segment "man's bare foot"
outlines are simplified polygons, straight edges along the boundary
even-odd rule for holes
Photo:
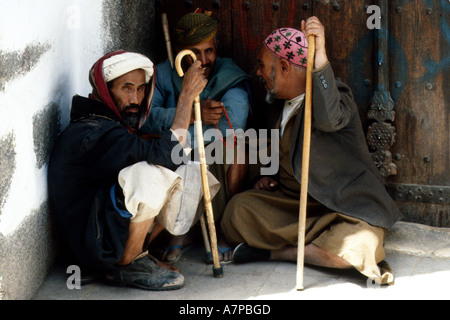
[[[183,235],[181,236],[174,236],[170,241],[167,247],[163,251],[161,256],[161,260],[170,264],[172,264],[178,261],[182,255],[190,246],[192,242],[191,238],[187,235]]]
[[[218,252],[219,260],[221,264],[228,264],[232,262],[232,257],[233,249],[226,241],[223,237],[219,237],[218,242]]]
[[[177,272],[179,273],[180,272],[179,268],[174,265],[169,264],[165,262],[159,260],[155,258],[155,259],[158,263],[158,266],[167,270]]]

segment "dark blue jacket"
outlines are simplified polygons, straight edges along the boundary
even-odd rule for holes
[[[99,101],[75,95],[72,103],[71,122],[61,134],[51,156],[48,171],[48,185],[50,209],[58,231],[79,264],[90,269],[103,269],[112,266],[121,258],[128,233],[128,219],[122,217],[117,211],[113,203],[115,195],[111,195],[112,186],[116,184],[121,169],[141,161],[159,165],[174,170],[178,167],[171,162],[171,150],[177,143],[170,130],[164,132],[161,138],[149,142],[129,132],[110,109]]]

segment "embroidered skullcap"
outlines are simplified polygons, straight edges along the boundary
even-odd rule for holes
[[[212,12],[208,11],[202,14],[198,8],[196,12],[187,14],[178,21],[176,25],[175,32],[178,43],[183,46],[195,45],[208,40],[212,38],[216,34],[217,30],[218,22],[210,16]]]
[[[306,68],[308,48],[308,44],[306,38],[302,32],[298,30],[291,28],[283,28],[273,31],[264,41],[265,46],[274,54],[278,57],[284,59],[293,64],[301,67]]]
[[[111,81],[131,71],[138,69],[143,69],[145,73],[145,82],[148,83],[153,75],[153,64],[151,60],[142,54],[130,52],[124,52],[124,53],[111,56],[103,61],[103,72],[105,83]]]

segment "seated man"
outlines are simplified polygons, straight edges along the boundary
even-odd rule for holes
[[[386,229],[400,218],[400,213],[386,191],[381,177],[370,156],[358,112],[349,87],[335,78],[325,50],[325,33],[323,25],[315,16],[302,22],[302,32],[289,28],[278,29],[266,38],[258,56],[257,75],[261,77],[267,91],[267,100],[277,99],[286,100],[274,128],[280,129],[280,150],[272,150],[279,153],[279,170],[277,178],[263,177],[249,190],[235,196],[229,203],[225,211],[221,226],[229,243],[237,246],[233,253],[233,262],[238,263],[261,260],[274,260],[297,261],[299,203],[302,159],[304,114],[303,101],[306,83],[306,62],[308,46],[307,40],[310,33],[316,36],[316,48],[313,74],[312,123],[305,250],[305,263],[332,268],[345,268],[354,267],[367,277],[379,283],[392,283],[394,277],[388,272],[380,272],[378,265],[384,258],[383,242]]]
[[[194,12],[184,16],[177,22],[175,30],[177,52],[187,48],[194,52],[204,68],[208,83],[200,95],[203,132],[207,131],[213,134],[204,135],[205,145],[214,141],[221,144],[231,129],[240,129],[245,130],[250,106],[246,82],[250,77],[230,59],[217,56],[216,36],[218,22],[205,13]],[[156,80],[156,87],[149,119],[142,129],[146,133],[156,135],[160,134],[170,127],[174,117],[178,100],[182,89],[182,79],[178,75],[176,69],[171,67],[170,60],[166,61],[156,66],[158,76]],[[245,165],[232,164],[218,165],[207,160],[211,171],[221,183],[222,187],[213,201],[213,209],[215,218],[218,222],[222,215],[227,200],[240,190],[241,183],[247,170]],[[175,262],[180,256],[181,250],[191,241],[184,236],[173,239],[166,249],[167,253],[163,255],[169,262]],[[222,261],[229,261],[231,257],[231,249],[219,236],[219,254]],[[196,148],[196,141],[194,135],[194,113],[192,113],[189,129],[191,146]],[[195,149],[191,157],[195,157]],[[221,137],[214,140],[214,136]],[[227,254],[225,259],[223,253]]]
[[[61,134],[51,156],[48,171],[49,202],[56,226],[63,240],[83,272],[87,271],[102,274],[107,282],[113,285],[132,286],[148,290],[167,290],[181,288],[184,283],[184,277],[174,269],[162,268],[158,262],[147,253],[145,240],[150,230],[157,232],[161,227],[156,227],[155,219],[166,202],[173,184],[167,177],[173,178],[173,172],[177,167],[171,160],[172,149],[185,141],[186,136],[172,134],[172,130],[182,129],[186,131],[188,127],[194,98],[201,92],[206,84],[205,74],[200,62],[194,63],[184,76],[191,89],[179,101],[172,124],[159,139],[148,141],[138,136],[140,128],[147,118],[154,89],[153,63],[144,55],[123,51],[115,51],[104,56],[93,65],[89,77],[93,90],[89,98],[74,95],[70,116],[70,124]]]
[[[241,128],[245,130],[250,107],[246,81],[250,77],[230,59],[217,56],[217,43],[216,36],[218,24],[209,14],[194,12],[186,15],[179,20],[175,28],[177,52],[186,49],[192,50],[196,55],[198,60],[202,63],[208,83],[200,95],[202,119],[204,132],[208,129],[216,130],[216,126],[224,138],[231,128],[227,120],[226,113],[233,129]],[[148,121],[143,127],[141,131],[156,135],[160,134],[170,127],[174,117],[178,100],[182,89],[182,79],[178,75],[176,69],[171,67],[170,60],[166,61],[155,66],[158,75],[163,75],[156,78],[156,88]],[[191,146],[195,147],[194,132],[194,113],[192,113],[189,130],[191,138]],[[205,136],[205,144],[212,141]]]

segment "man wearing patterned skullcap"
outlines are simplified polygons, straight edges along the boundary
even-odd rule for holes
[[[175,135],[174,130],[187,129],[194,99],[204,87],[206,83],[199,63],[194,63],[186,73],[186,78],[192,83],[191,90],[179,104],[171,125],[159,139],[148,141],[140,137],[140,129],[148,117],[155,84],[153,61],[140,54],[119,50],[107,54],[95,62],[89,73],[89,80],[92,86],[92,92],[88,97],[74,96],[70,114],[70,123],[60,136],[51,156],[48,169],[48,180],[49,202],[55,225],[63,241],[65,250],[72,258],[72,263],[78,265],[85,280],[91,281],[95,275],[114,285],[135,287],[147,290],[169,290],[181,288],[184,284],[184,277],[174,268],[162,268],[159,262],[149,255],[144,243],[149,231],[161,230],[156,224],[155,219],[173,196],[180,195],[179,176],[174,172],[180,166],[172,162],[172,150],[178,147],[185,137]]]
[[[274,31],[268,36],[264,42],[264,45],[275,55],[280,58],[284,59],[297,66],[301,67],[306,68],[308,45],[307,41],[303,33],[295,29],[291,28],[282,28]]]
[[[233,253],[233,262],[238,263],[262,260],[276,260],[297,261],[298,219],[302,160],[304,115],[304,98],[306,82],[306,63],[308,48],[308,35],[315,35],[315,56],[313,73],[312,122],[305,248],[305,263],[334,268],[346,268],[353,267],[369,278],[381,284],[393,284],[393,275],[388,269],[378,265],[384,258],[383,241],[386,229],[401,217],[400,213],[386,190],[382,179],[369,154],[358,111],[349,87],[335,78],[325,50],[325,28],[315,16],[302,22],[302,31],[289,28],[277,29],[266,38],[259,53],[257,75],[261,77],[266,88],[268,101],[275,99],[284,100],[284,107],[274,121],[273,127],[280,130],[279,150],[271,151],[279,153],[279,170],[276,176],[260,178],[252,189],[236,195],[228,204],[222,220],[222,228],[229,244],[237,246]]]
[[[241,129],[245,131],[250,108],[249,88],[247,81],[251,78],[229,58],[222,58],[217,55],[217,38],[218,22],[211,17],[211,12],[203,12],[198,8],[196,12],[187,14],[180,19],[174,27],[175,42],[177,51],[189,49],[194,52],[204,71],[204,76],[209,81],[200,95],[201,107],[201,118],[203,126],[203,134],[208,130],[209,135],[204,135],[205,144],[216,143],[223,147],[227,135],[233,134],[233,130]],[[158,135],[169,127],[175,114],[177,103],[189,89],[188,83],[178,76],[177,72],[167,59],[166,61],[156,66],[156,87],[151,111],[147,122],[142,129],[149,134]],[[214,216],[217,221],[221,218],[227,199],[231,198],[238,190],[245,176],[246,165],[209,163],[209,169],[221,183],[222,187],[212,201]],[[173,239],[164,251],[162,258],[170,262],[178,261],[188,241],[185,236],[183,239]],[[220,260],[224,262],[230,262],[231,256],[231,248],[221,239],[219,231],[219,252]],[[196,148],[196,142],[194,132],[194,113],[192,113],[189,129],[191,147]]]

